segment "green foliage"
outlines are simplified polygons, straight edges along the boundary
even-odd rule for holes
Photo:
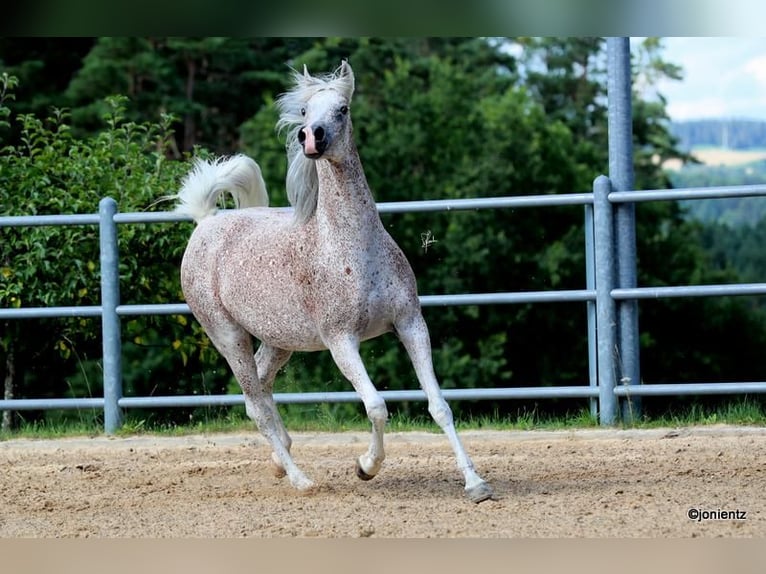
[[[711,268],[716,270],[722,276],[728,278],[733,277],[745,282],[754,283],[764,282],[766,275],[766,253],[763,248],[766,237],[766,216],[753,226],[733,226],[726,223],[708,223],[701,227],[700,238],[701,244]],[[749,308],[762,310],[766,312],[766,297],[759,297],[749,300]],[[756,320],[760,320],[761,316],[757,315]]]
[[[18,85],[18,78],[10,75],[5,71],[0,77],[0,128],[9,128],[11,124],[7,121],[11,114],[11,110],[5,105],[6,101],[15,99],[15,95],[13,91]]]
[[[766,161],[761,160],[740,165],[711,165],[695,164],[685,165],[680,169],[667,172],[674,187],[679,188],[715,186],[754,185],[762,185],[766,178]],[[709,199],[683,202],[682,205],[688,214],[689,218],[708,223],[724,224],[732,227],[747,226],[755,226],[766,217],[766,197],[745,197],[739,198]]]
[[[7,215],[96,213],[101,197],[113,196],[122,211],[141,211],[151,207],[158,197],[174,191],[189,164],[167,160],[173,118],[165,114],[158,123],[126,121],[125,112],[128,101],[123,95],[105,98],[102,130],[86,139],[74,136],[67,110],[55,110],[45,121],[26,113],[13,118],[20,126],[19,145],[5,145],[0,161],[0,213]],[[0,228],[4,247],[0,264],[0,304],[4,307],[100,304],[98,232],[95,226]],[[16,397],[101,395],[99,322],[88,317],[63,320],[4,321],[0,326],[0,354],[13,358],[17,379]],[[208,343],[198,326],[192,329],[186,316],[132,318],[124,323],[125,394],[149,394],[156,392],[195,392],[206,385],[198,385],[200,365],[214,366]],[[119,227],[121,294],[122,303],[155,303],[181,300],[177,271],[191,225],[185,225],[127,225]],[[230,378],[222,373],[202,380],[217,391]]]
[[[192,151],[197,145],[218,153],[229,153],[237,147],[237,132],[239,125],[257,112],[265,99],[271,98],[284,87],[289,54],[304,50],[313,41],[309,38],[278,39],[268,38],[182,37],[154,38],[98,37],[64,93],[73,108],[73,121],[80,130],[90,133],[98,129],[104,98],[116,92],[129,96],[134,104],[127,118],[133,121],[158,117],[163,113],[171,114],[178,120],[175,124],[174,153]]]

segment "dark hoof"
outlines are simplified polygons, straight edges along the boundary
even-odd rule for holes
[[[368,481],[374,478],[375,475],[370,475],[365,472],[362,468],[358,460],[357,459],[356,466],[356,474],[358,478],[364,481]]]
[[[470,500],[475,503],[479,503],[492,498],[493,496],[493,489],[485,482],[483,482],[469,489],[466,489],[466,493]]]
[[[284,468],[279,461],[275,453],[272,453],[271,458],[271,468],[273,473],[276,478],[280,479],[286,476],[286,472]]]
[[[272,471],[274,476],[279,479],[284,478],[287,474],[284,468],[280,465],[272,461],[271,466]]]

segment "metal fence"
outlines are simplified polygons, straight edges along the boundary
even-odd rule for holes
[[[588,384],[573,386],[444,389],[446,400],[486,400],[564,398],[587,398],[602,424],[611,425],[619,419],[621,402],[626,416],[637,411],[631,401],[643,396],[766,393],[766,382],[641,384],[639,351],[638,300],[671,297],[766,295],[766,283],[694,286],[640,287],[636,284],[635,202],[669,201],[766,195],[766,185],[670,190],[633,190],[629,44],[626,38],[608,38],[610,175],[596,177],[591,193],[379,203],[380,213],[520,208],[583,205],[584,211],[586,282],[584,289],[551,291],[425,295],[420,298],[423,306],[583,302],[587,310]],[[119,224],[172,222],[186,219],[172,213],[118,213],[116,202],[108,197],[100,202],[98,214],[0,217],[0,226],[20,227],[50,225],[98,225],[100,237],[101,305],[36,308],[0,309],[0,320],[61,317],[101,317],[103,353],[103,397],[0,400],[0,410],[103,409],[105,433],[113,433],[122,425],[123,409],[244,405],[243,395],[214,395],[123,397],[121,355],[121,316],[190,314],[186,304],[120,305],[117,230]],[[277,403],[351,402],[360,400],[354,392],[275,393]],[[382,391],[386,401],[426,400],[422,390]]]

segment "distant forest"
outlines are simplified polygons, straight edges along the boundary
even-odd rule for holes
[[[739,119],[719,119],[717,120],[701,120],[678,122],[671,122],[671,133],[679,139],[679,147],[686,151],[696,147],[708,146],[739,150],[766,148],[766,121],[762,121]]]
[[[699,222],[700,244],[708,260],[709,267],[722,273],[731,272],[740,280],[746,282],[766,282],[766,253],[762,247],[766,241],[766,197],[741,197],[680,202],[688,220]],[[733,150],[766,149],[766,122],[738,120],[706,120],[675,123],[671,124],[671,131],[680,141],[679,146],[689,152],[704,147],[719,147]],[[669,170],[667,174],[674,188],[717,186],[752,185],[762,185],[766,183],[766,160],[759,160],[744,164],[724,165],[686,164],[679,170]],[[755,298],[754,303],[766,309],[766,298]]]

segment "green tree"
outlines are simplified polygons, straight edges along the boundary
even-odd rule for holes
[[[241,123],[258,111],[265,98],[272,97],[286,74],[289,54],[305,49],[312,41],[307,38],[283,39],[256,38],[252,39],[215,37],[193,38],[171,37],[143,38],[108,37],[98,39],[68,86],[66,93],[73,109],[73,121],[77,126],[90,131],[98,128],[105,97],[116,93],[129,96],[132,104],[126,115],[132,121],[156,121],[162,113],[172,114],[182,120],[175,128],[177,151],[188,152],[198,145],[217,153],[230,153],[238,148],[237,131]]]
[[[74,74],[81,66],[83,57],[89,52],[96,40],[95,38],[59,37],[55,38],[35,37],[1,37],[0,42],[0,69],[9,75],[18,78],[19,82],[15,92],[18,97],[13,109],[19,114],[31,113],[42,119],[48,116],[53,108],[63,108],[70,105],[62,96]],[[10,126],[9,141],[17,141],[18,129],[14,126]]]
[[[13,116],[7,104],[15,81],[4,74],[4,102],[0,100],[0,115],[6,128],[13,121],[20,123],[21,144],[4,146],[0,158],[0,214],[17,215],[97,212],[100,198],[110,194],[126,212],[146,209],[156,198],[158,191],[174,190],[188,163],[167,161],[165,152],[171,135],[168,116],[159,124],[127,122],[124,118],[125,97],[109,97],[102,132],[82,140],[73,135],[66,111],[59,110],[44,122],[29,114]],[[0,228],[3,250],[0,262],[0,305],[4,307],[25,307],[99,304],[98,232],[91,226],[66,227]],[[7,320],[0,323],[0,353],[4,367],[5,397],[36,397],[100,394],[101,379],[98,367],[100,344],[98,321],[88,318],[61,320]],[[126,303],[172,301],[181,298],[177,270],[189,226],[131,226],[122,226],[118,235],[123,256],[120,266],[122,300]],[[184,388],[176,380],[190,356],[200,357],[200,330],[189,332],[186,317],[173,317],[167,320],[145,318],[126,321],[126,393],[136,390],[147,395],[154,387],[171,384]],[[163,346],[154,362],[167,364],[167,368],[155,370],[153,383],[143,363],[153,363],[146,355],[157,354],[156,344]],[[167,376],[167,381],[156,381],[157,374]]]

